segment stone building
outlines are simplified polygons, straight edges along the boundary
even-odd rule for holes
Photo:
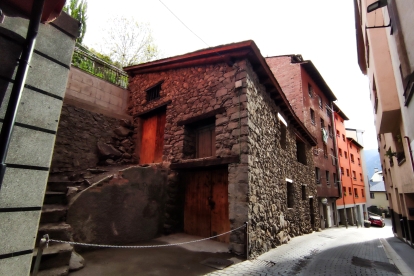
[[[333,102],[337,99],[313,63],[309,60],[303,60],[302,55],[288,55],[284,56],[267,57],[266,61],[279,82],[286,96],[300,120],[309,130],[312,135],[317,138],[317,144],[313,150],[313,159],[315,166],[315,171],[318,195],[318,200],[325,203],[320,205],[321,223],[321,228],[329,227],[337,225],[338,221],[336,207],[336,200],[341,197],[341,186],[338,169],[336,165],[337,151],[336,141],[334,137],[335,127],[333,116]]]
[[[222,233],[241,226],[248,221],[249,256],[256,256],[286,242],[292,237],[317,230],[320,224],[312,147],[318,143],[294,112],[262,55],[253,40],[201,50],[183,55],[124,68],[129,76],[130,99],[128,109],[130,115],[134,117],[135,157],[140,164],[159,163],[169,169],[164,229],[167,233],[182,231],[189,234],[206,237]],[[228,234],[217,239],[228,244],[232,251],[239,254],[245,254],[245,240],[244,229]]]

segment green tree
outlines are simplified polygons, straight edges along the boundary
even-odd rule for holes
[[[117,17],[113,19],[108,27],[103,30],[108,33],[104,38],[105,43],[102,47],[105,54],[110,57],[113,61],[118,62],[123,67],[146,62],[159,58],[161,54],[152,36],[152,31],[148,23],[138,23],[133,18],[129,19],[125,17]]]
[[[80,32],[81,32],[80,36],[77,40],[77,42],[82,43],[86,30],[86,22],[87,18],[86,14],[87,8],[87,4],[86,0],[82,0],[79,4],[79,0],[70,0],[69,4],[68,4],[62,9],[66,12],[71,16],[81,22],[81,27]]]

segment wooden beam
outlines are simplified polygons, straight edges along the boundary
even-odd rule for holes
[[[190,124],[195,123],[198,121],[212,117],[218,114],[224,113],[226,111],[225,107],[221,107],[219,108],[203,114],[189,118],[190,119],[182,120],[177,122],[177,126],[181,126]]]
[[[157,109],[163,108],[164,107],[172,103],[172,100],[168,100],[167,102],[162,103],[159,105],[145,111],[139,113],[133,116],[134,118],[139,117],[150,115],[151,113],[157,111]]]
[[[170,169],[175,170],[189,169],[193,168],[208,167],[214,166],[225,165],[232,163],[238,163],[239,161],[239,155],[232,155],[234,156],[225,157],[221,158],[213,157],[197,159],[193,159],[185,162],[179,163],[173,163],[170,165]]]

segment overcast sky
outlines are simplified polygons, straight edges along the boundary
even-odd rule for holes
[[[270,0],[266,1],[224,0],[197,1],[183,0],[162,0],[184,23],[210,46],[214,46],[253,39],[264,57],[288,54],[301,54],[303,58],[312,61],[338,99],[337,104],[351,120],[346,122],[346,127],[365,130],[364,139],[365,149],[377,149],[377,145],[372,106],[370,102],[368,80],[360,71],[357,60],[353,1],[314,0]],[[84,44],[97,49],[105,34],[104,30],[114,17],[121,15],[133,18],[137,21],[150,23],[155,41],[165,57],[175,56],[208,47],[187,29],[157,0],[118,0],[114,1],[88,0],[87,27]]]

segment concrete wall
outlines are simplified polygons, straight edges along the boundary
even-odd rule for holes
[[[110,117],[132,119],[126,114],[128,97],[128,91],[109,82],[94,76],[75,67],[71,66],[69,77],[67,84],[65,98],[64,102],[96,113],[100,113]]]
[[[28,275],[31,262],[48,173],[63,99],[72,55],[75,42],[74,39],[53,26],[41,24],[35,48],[38,52],[33,54],[26,82],[30,87],[26,87],[23,92],[11,141],[6,161],[7,169],[0,193],[0,275]],[[17,18],[6,17],[3,24],[0,24],[0,32],[4,33],[10,31],[21,37],[16,42],[22,41],[27,32],[28,20]],[[0,36],[0,60],[2,64],[14,57],[8,56],[7,48],[22,49],[17,43]],[[63,30],[66,24],[78,24],[73,18],[64,14],[55,21],[55,26],[60,26]],[[10,80],[0,111],[0,118],[3,119],[13,84]],[[7,72],[1,71],[3,77],[9,78],[13,76],[14,67]],[[17,66],[17,60],[13,59],[14,66]]]
[[[107,179],[96,183],[75,196],[70,202],[67,217],[67,221],[73,228],[73,237],[75,241],[79,242],[103,244],[126,244],[151,239],[162,232],[164,221],[164,208],[166,200],[165,196],[167,184],[167,170],[162,168],[150,167],[131,167],[120,172],[112,178]]]

